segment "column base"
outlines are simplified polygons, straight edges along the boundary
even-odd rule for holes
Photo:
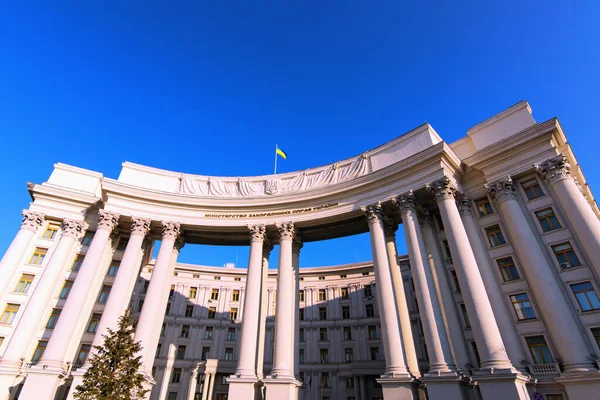
[[[263,379],[263,383],[265,387],[265,400],[298,400],[299,396],[299,389],[302,385],[302,383],[294,378],[286,377],[277,377],[269,376]]]
[[[64,363],[52,363],[52,365],[39,363],[24,371],[26,376],[23,388],[20,393],[19,400],[54,400],[59,386],[68,375],[68,370],[62,367]]]
[[[428,398],[431,400],[445,400],[449,399],[464,400],[468,400],[473,398],[473,394],[470,392],[476,389],[474,389],[470,378],[453,373],[446,374],[425,374],[421,380],[426,384]]]
[[[512,369],[507,369],[497,370],[491,369],[489,370],[476,370],[473,377],[477,382],[480,390],[481,396],[483,400],[504,400],[508,399],[521,400],[531,400],[526,385],[530,380],[530,377],[523,375],[516,370]]]
[[[569,399],[589,399],[596,398],[600,392],[600,371],[596,370],[595,372],[591,372],[575,374],[564,374],[560,377],[556,378],[556,382],[562,384],[565,388]]]
[[[403,376],[388,376],[384,375],[375,380],[382,386],[382,391],[385,399],[404,400],[419,400],[419,395],[418,390],[419,382],[410,376],[409,375]]]
[[[244,377],[237,377],[233,375],[226,379],[229,384],[228,398],[235,399],[262,400],[262,383],[256,377],[252,378]]]

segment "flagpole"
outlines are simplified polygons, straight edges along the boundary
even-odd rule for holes
[[[277,151],[278,145],[276,144],[275,158],[274,163],[274,175],[276,175],[277,167]]]

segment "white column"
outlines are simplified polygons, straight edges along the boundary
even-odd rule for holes
[[[505,180],[486,186],[496,200],[500,213],[504,220],[514,249],[523,265],[523,271],[548,329],[564,366],[565,372],[584,372],[596,369],[591,362],[589,350],[586,345],[586,339],[577,327],[581,323],[574,313],[573,307],[569,302],[559,284],[529,223],[515,196],[513,182],[509,176]],[[565,327],[570,327],[569,334],[565,334]]]
[[[465,196],[461,196],[459,204],[459,211],[470,243],[494,313],[508,356],[514,366],[521,370],[526,369],[522,362],[527,359],[522,346],[512,318],[506,305],[504,294],[501,289],[497,281],[493,271],[499,267],[491,265],[488,255],[486,247],[482,239],[478,225],[472,213],[472,209],[468,200]]]
[[[293,372],[296,379],[299,379],[300,368],[299,351],[299,330],[300,326],[299,315],[299,280],[300,258],[300,251],[303,246],[303,244],[297,233],[293,240],[292,249],[292,265],[294,272],[294,303],[295,305],[293,309],[294,319],[294,335],[293,346],[290,346],[292,352],[292,356],[294,368]]]
[[[202,395],[201,399],[203,400],[207,400],[208,399],[208,395],[211,377],[213,373],[207,372],[205,370],[204,377],[204,381],[202,387]]]
[[[273,249],[273,245],[267,241],[263,247],[263,251],[261,279],[261,301],[259,321],[258,351],[256,359],[256,365],[257,377],[261,380],[264,376],[265,345],[266,337],[266,324],[268,309],[269,294],[267,290],[268,278],[268,268],[270,251]]]
[[[600,279],[600,221],[582,193],[574,179],[570,174],[571,166],[564,155],[560,155],[539,165],[536,169],[548,183],[552,189],[562,209],[566,215],[582,246],[585,251],[598,279]]]
[[[188,383],[188,385],[187,400],[194,400],[196,390],[198,373],[198,368],[193,366],[190,370],[190,377]]]
[[[170,286],[175,268],[177,255],[184,244],[180,229],[179,223],[162,221],[162,241],[145,298],[144,303],[136,329],[135,340],[141,342],[142,369],[146,372],[147,376],[151,378],[151,371],[154,361],[156,349],[159,341],[162,320],[168,301]]]
[[[396,200],[401,213],[408,251],[412,274],[415,284],[416,293],[429,359],[429,371],[426,375],[438,375],[442,373],[449,373],[455,370],[447,335],[445,329],[440,303],[437,295],[431,269],[428,262],[424,244],[416,213],[416,203],[412,191],[401,196]]]
[[[0,299],[3,298],[8,286],[12,280],[11,279],[24,256],[37,230],[44,223],[44,215],[26,210],[22,210],[23,219],[20,229],[0,262],[0,273],[3,279],[0,279]]]
[[[468,371],[468,367],[465,365],[469,363],[468,352],[464,336],[463,326],[456,308],[454,296],[447,275],[445,264],[438,250],[438,242],[432,227],[432,220],[428,214],[420,219],[426,253],[428,254],[430,268],[440,301],[440,305],[446,327],[450,345],[453,351],[455,363],[460,371]]]
[[[390,265],[393,288],[395,294],[396,304],[401,332],[406,363],[410,373],[417,378],[421,376],[418,363],[411,326],[410,316],[408,310],[400,266],[397,259],[397,253],[395,233],[397,229],[397,225],[390,219],[384,217],[384,229],[388,259]]]

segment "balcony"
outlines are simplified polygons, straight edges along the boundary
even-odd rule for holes
[[[561,371],[559,364],[555,363],[550,363],[546,364],[532,364],[528,365],[529,372],[533,376],[556,376],[560,375]]]

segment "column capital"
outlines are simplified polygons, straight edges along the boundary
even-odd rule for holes
[[[109,231],[113,231],[113,230],[117,225],[120,215],[112,212],[107,211],[100,209],[102,210],[98,210],[98,229],[104,229]]]
[[[268,239],[266,239],[263,243],[263,258],[267,258],[270,256],[270,252],[273,250],[274,246],[270,240]]]
[[[508,200],[516,200],[515,192],[514,183],[509,174],[505,179],[492,183],[483,185],[496,201],[499,205],[500,204]]]
[[[408,192],[399,196],[395,199],[395,203],[399,210],[403,214],[410,212],[416,212],[416,202],[414,194],[412,190],[409,190]]]
[[[378,201],[376,204],[372,204],[365,207],[361,207],[361,209],[365,214],[368,223],[376,223],[381,222],[383,217],[383,213],[381,205]]]
[[[296,234],[293,239],[292,244],[292,249],[293,253],[295,253],[299,254],[303,246],[303,242],[301,238],[300,238],[298,234]]]
[[[162,221],[162,239],[175,239],[180,236],[181,232],[180,224],[176,222],[168,221]]]
[[[254,242],[264,242],[266,238],[266,229],[265,225],[259,224],[255,225],[248,225],[248,228],[250,232],[250,239],[251,243]]]
[[[76,239],[82,235],[84,231],[84,223],[80,221],[77,221],[69,219],[64,219],[61,225],[62,233],[62,237],[70,237]]]
[[[292,222],[285,222],[281,223],[275,224],[279,232],[280,240],[291,240],[293,239],[296,232],[295,230],[294,223]]]
[[[437,180],[426,186],[426,189],[433,193],[438,201],[449,199],[453,199],[457,188],[453,181],[447,176],[443,176],[443,177]]]
[[[177,251],[180,251],[185,245],[185,240],[182,236],[178,236],[175,240],[174,247]]]
[[[398,228],[398,224],[391,218],[387,216],[383,216],[384,232],[385,235],[394,239],[395,241],[395,234]]]
[[[23,210],[22,213],[23,217],[21,225],[21,229],[32,230],[30,231],[36,232],[38,228],[42,225],[44,221],[45,215],[41,213],[34,212],[27,210]]]
[[[549,159],[545,161],[540,164],[534,166],[536,170],[542,177],[545,180],[551,185],[552,185],[561,180],[571,178],[570,172],[571,166],[566,156],[561,154],[556,157]]]
[[[473,210],[470,201],[469,197],[463,194],[460,194],[457,198],[456,202],[460,215],[463,217],[467,216],[471,216]]]
[[[144,236],[149,232],[150,228],[151,220],[149,219],[145,219],[136,217],[132,217],[131,235],[137,235]]]

